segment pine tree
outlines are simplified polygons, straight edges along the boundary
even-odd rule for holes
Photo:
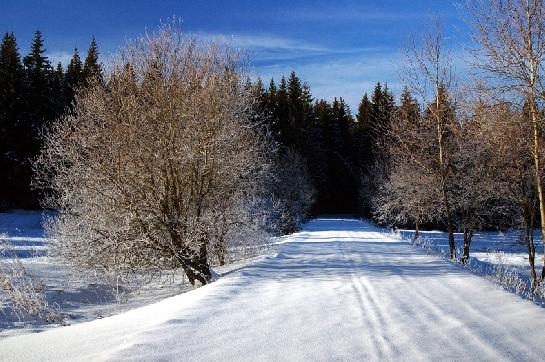
[[[372,104],[368,97],[367,93],[365,93],[358,107],[358,113],[356,116],[358,127],[362,129],[368,129],[370,120],[369,119],[371,111]]]
[[[26,101],[24,96],[25,90],[25,75],[20,55],[17,48],[16,38],[13,33],[5,33],[0,46],[0,170],[2,170],[2,177],[0,177],[0,210],[14,206],[14,197],[17,190],[17,186],[16,173],[20,165],[24,163],[21,147],[24,141],[21,137],[23,135],[21,131],[23,124]]]
[[[414,125],[417,128],[421,112],[420,107],[417,101],[411,94],[407,86],[405,86],[402,92],[400,99],[400,105],[397,111],[397,118],[400,118],[403,122]]]
[[[31,155],[37,154],[39,147],[39,142],[35,141],[39,139],[39,133],[48,120],[52,119],[54,111],[53,100],[53,96],[50,82],[53,74],[50,62],[45,55],[45,48],[44,50],[42,35],[40,31],[36,31],[31,47],[31,52],[24,59],[25,70],[28,84],[27,95],[28,103],[32,105],[32,110],[30,110],[29,115],[30,136],[32,140],[32,144],[27,152]]]
[[[31,47],[30,53],[24,58],[24,62],[26,78],[26,98],[29,105],[27,109],[21,132],[20,140],[22,149],[21,154],[24,160],[17,173],[17,180],[18,190],[13,193],[18,195],[17,207],[33,208],[38,206],[38,194],[31,189],[32,172],[31,161],[38,153],[42,144],[42,132],[55,117],[55,95],[53,92],[53,86],[55,75],[50,63],[46,56],[41,31],[36,31]]]
[[[275,109],[274,118],[278,128],[279,132],[279,142],[283,145],[287,147],[292,147],[295,143],[295,139],[292,126],[291,128],[289,113],[290,114],[288,93],[287,88],[287,83],[285,77],[282,77],[275,97]]]
[[[85,79],[84,76],[83,66],[80,58],[79,53],[77,48],[75,48],[74,53],[68,66],[65,77],[65,87],[64,89],[66,96],[67,105],[70,106],[74,99],[75,92],[78,88],[82,86]]]
[[[59,62],[56,67],[53,77],[52,85],[51,85],[53,97],[54,107],[54,117],[55,119],[61,116],[65,109],[69,104],[67,97],[65,86],[65,74],[61,63]]]
[[[98,46],[95,37],[93,37],[87,53],[83,68],[83,74],[84,84],[86,85],[94,79],[100,82],[104,81],[103,80],[102,68],[99,62],[99,55]]]

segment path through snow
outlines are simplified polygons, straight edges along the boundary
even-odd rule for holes
[[[205,287],[132,311],[103,319],[35,334],[23,335],[0,340],[0,360],[117,360],[121,359],[152,360],[405,360],[542,360],[545,355],[545,346],[542,335],[545,330],[545,311],[531,303],[505,291],[483,279],[398,240],[392,239],[370,224],[356,220],[338,219],[317,219],[282,245],[277,255],[236,271]]]

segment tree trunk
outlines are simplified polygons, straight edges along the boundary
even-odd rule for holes
[[[535,180],[539,203],[541,227],[541,233],[542,241],[545,241],[545,200],[543,192],[541,176],[540,141],[540,133],[537,108],[535,101],[535,91],[533,88],[530,99],[530,106],[533,128],[533,155],[535,170]],[[545,257],[544,260],[544,264],[542,269],[540,281],[543,281],[545,277]],[[545,255],[545,248],[544,250],[544,257]]]
[[[524,213],[523,221],[524,225],[525,237],[525,243],[527,247],[528,256],[528,260],[530,268],[531,280],[532,286],[532,290],[536,288],[540,284],[537,278],[537,274],[535,268],[535,245],[533,235],[533,221],[532,208],[525,208]]]
[[[417,241],[419,237],[419,220],[416,220],[415,223],[415,232],[412,239],[413,242]]]
[[[220,266],[221,266],[225,265],[226,261],[226,255],[227,253],[224,241],[223,240],[219,240],[215,247],[216,251],[216,253]]]
[[[462,262],[463,264],[467,264],[469,260],[470,254],[470,247],[472,240],[473,235],[473,231],[470,229],[464,229],[463,251]]]
[[[204,285],[209,283],[212,279],[212,275],[208,261],[207,257],[206,244],[202,243],[198,254],[196,255],[189,253],[184,253],[185,255],[189,254],[191,256],[186,256],[178,255],[176,256],[185,274],[188,278],[189,282],[194,286],[197,281]]]
[[[449,243],[450,257],[453,260],[457,259],[456,258],[456,246],[454,236],[454,228],[451,210],[450,209],[449,201],[445,190],[443,191],[444,197],[444,201],[446,210],[447,222],[447,227]]]

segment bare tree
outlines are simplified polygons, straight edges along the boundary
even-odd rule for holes
[[[499,111],[477,102],[474,106],[474,111],[465,118],[460,121],[455,136],[456,150],[453,154],[452,163],[456,175],[453,179],[452,191],[453,209],[455,210],[458,227],[463,231],[463,252],[461,260],[464,264],[469,261],[471,241],[476,231],[485,227],[508,225],[512,220],[516,209],[510,199],[507,191],[503,169],[496,162],[498,154],[493,141],[488,137],[492,134],[487,132],[498,117],[490,113]]]
[[[429,222],[444,220],[444,212],[441,202],[441,194],[437,186],[438,181],[437,175],[432,168],[435,161],[434,151],[430,152],[430,139],[434,139],[435,133],[429,122],[424,122],[417,100],[411,94],[406,86],[401,97],[401,102],[391,121],[385,137],[387,157],[389,161],[388,179],[382,185],[376,197],[372,200],[373,214],[380,222],[391,224],[403,224],[414,223],[416,229],[413,239],[418,239],[420,223]]]
[[[542,117],[541,113],[544,91],[543,84],[544,70],[543,63],[545,52],[545,3],[541,0],[468,0],[465,7],[471,18],[470,23],[475,30],[474,39],[477,45],[473,51],[477,66],[489,80],[490,88],[513,100],[517,99],[520,105],[527,104],[529,116],[527,126],[532,132],[532,145],[531,154],[534,165],[534,179],[540,214],[542,239],[545,240],[545,199],[542,183],[542,162],[541,151]],[[545,277],[545,263],[541,275],[541,282]]]
[[[454,116],[454,102],[452,97],[455,93],[455,80],[451,54],[445,46],[442,25],[437,19],[432,25],[431,31],[423,35],[420,44],[413,39],[405,49],[407,64],[402,71],[404,77],[412,93],[418,96],[421,102],[425,107],[424,111],[425,115],[421,127],[427,138],[424,142],[428,145],[428,155],[433,157],[432,163],[420,161],[413,157],[414,161],[421,164],[421,172],[433,173],[437,189],[440,193],[446,221],[449,241],[450,255],[452,259],[456,258],[456,246],[454,236],[454,215],[449,187],[451,180],[451,144],[449,140],[450,130],[455,123]],[[402,137],[396,137],[401,142],[400,146],[405,148]]]
[[[16,315],[24,315],[39,319],[49,323],[65,324],[63,315],[57,305],[52,305],[47,301],[44,289],[44,283],[30,275],[19,258],[13,245],[6,241],[0,240],[0,305],[4,304],[13,310]]]
[[[512,222],[521,224],[524,232],[524,242],[527,248],[528,260],[533,288],[537,287],[539,282],[535,268],[536,245],[534,239],[534,217],[536,213],[538,203],[535,185],[535,175],[533,159],[530,151],[533,147],[533,139],[532,130],[527,127],[529,114],[513,111],[508,103],[495,104],[482,108],[479,113],[481,128],[481,142],[486,144],[491,151],[487,160],[489,169],[494,179],[494,191],[508,200],[512,208],[516,208],[517,212],[511,211]]]
[[[315,199],[315,191],[311,183],[305,159],[296,151],[292,149],[286,149],[277,161],[274,174],[275,178],[272,185],[273,195],[277,203],[276,212],[279,213],[278,219],[280,231],[285,234],[296,231],[299,226],[308,217],[310,209]]]
[[[194,38],[186,36],[174,25],[163,25],[158,31],[141,37],[125,47],[113,63],[106,87],[95,81],[86,91],[78,93],[73,111],[55,122],[45,139],[45,146],[35,165],[38,184],[51,190],[45,206],[58,210],[58,215],[49,223],[48,230],[53,240],[52,251],[70,264],[125,278],[141,273],[149,274],[181,268],[191,283],[207,284],[211,279],[210,260],[216,252],[221,262],[225,261],[229,235],[240,235],[263,228],[245,201],[259,199],[262,181],[269,173],[268,142],[254,121],[254,99],[244,85],[247,78],[241,58],[232,49],[197,42]],[[261,207],[267,203],[250,203]]]

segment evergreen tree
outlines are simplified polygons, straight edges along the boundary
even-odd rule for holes
[[[303,92],[300,79],[296,75],[295,71],[292,71],[289,78],[288,83],[288,92],[289,114],[289,124],[292,130],[291,131],[293,134],[293,141],[295,145],[299,148],[301,146],[300,141],[301,134],[300,132],[303,127],[304,109],[303,100],[302,98]]]
[[[55,119],[61,116],[65,109],[69,104],[67,97],[65,83],[65,74],[61,63],[59,62],[56,67],[53,77],[52,85],[51,85],[54,102],[54,117]]]
[[[275,95],[275,104],[274,121],[279,131],[279,142],[283,145],[287,147],[291,147],[295,144],[294,139],[293,128],[291,127],[289,115],[290,114],[288,94],[287,87],[287,83],[285,77],[282,77],[277,91]]]
[[[400,105],[397,112],[397,118],[401,119],[403,122],[414,125],[414,127],[418,127],[418,123],[420,118],[420,114],[421,112],[420,107],[417,101],[411,94],[407,86],[405,86],[402,92],[400,99]]]
[[[25,159],[23,155],[21,146],[24,142],[22,130],[27,104],[25,98],[25,75],[14,33],[5,33],[0,46],[0,168],[2,172],[0,179],[0,210],[12,207],[15,200],[18,185],[16,177],[18,168],[24,163]]]
[[[103,80],[102,68],[99,62],[99,55],[98,46],[95,37],[93,37],[87,53],[83,68],[83,74],[84,84],[88,84],[92,79],[96,79],[100,82],[104,81]]]
[[[51,86],[52,74],[53,74],[50,62],[45,55],[45,48],[44,50],[42,35],[40,31],[36,31],[31,47],[31,53],[24,58],[24,62],[27,80],[27,99],[29,104],[33,107],[29,109],[28,118],[31,143],[28,149],[28,154],[31,155],[37,154],[39,147],[39,133],[48,120],[52,119],[54,114],[53,97]]]
[[[17,175],[17,180],[18,190],[13,193],[18,194],[17,207],[30,208],[38,207],[38,194],[31,189],[32,172],[31,161],[38,153],[41,147],[41,136],[43,131],[55,117],[55,95],[53,92],[53,86],[55,75],[50,63],[46,56],[41,32],[37,30],[31,45],[31,52],[24,58],[24,62],[26,77],[26,98],[29,105],[31,106],[27,108],[24,123],[22,127],[20,139],[22,149],[21,155],[25,161],[18,170]]]
[[[67,105],[70,106],[74,98],[75,92],[78,88],[82,86],[85,79],[84,76],[83,66],[80,58],[79,53],[77,48],[75,48],[74,53],[68,66],[65,77],[65,87],[64,89],[66,96]]]
[[[369,128],[369,124],[370,120],[369,119],[371,111],[372,104],[368,97],[367,93],[365,93],[358,107],[358,113],[356,116],[358,127],[364,130]]]

